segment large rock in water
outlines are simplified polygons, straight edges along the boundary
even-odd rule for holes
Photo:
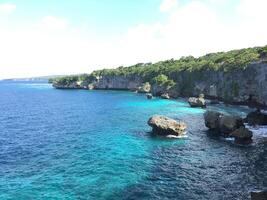
[[[149,93],[151,91],[151,87],[150,83],[146,82],[147,83],[143,83],[140,87],[139,86],[137,92],[140,93]]]
[[[223,114],[218,112],[210,111],[208,111],[204,113],[205,124],[206,126],[207,127],[212,130],[218,132],[222,135],[228,135],[237,129],[244,126],[242,119],[242,118],[234,116],[226,115]]]
[[[234,137],[235,138],[235,142],[241,144],[247,144],[251,143],[253,134],[252,133],[250,130],[244,127],[239,127],[241,128],[237,129],[230,134],[230,136]]]
[[[219,129],[222,134],[228,135],[232,132],[241,127],[245,127],[244,126],[242,118],[235,116],[224,115],[220,115],[219,118]]]
[[[169,135],[176,136],[181,136],[185,135],[186,131],[185,133],[186,127],[187,127],[185,123],[180,121],[179,122],[173,119],[163,116],[152,116],[148,121],[148,125],[152,127],[152,130],[154,134],[166,136],[171,136]]]
[[[245,120],[245,122],[246,122],[250,125],[267,125],[267,114],[263,113],[259,110],[255,110],[257,111],[250,112],[247,116]]]
[[[267,190],[263,190],[265,191],[253,192],[251,192],[251,200],[266,200],[267,198]]]
[[[192,107],[198,107],[205,108],[206,106],[206,102],[204,98],[204,95],[202,94],[200,94],[198,98],[194,97],[190,97],[188,100],[189,105]]]
[[[147,99],[152,99],[153,97],[154,96],[150,93],[149,93],[147,94],[146,95]]]
[[[208,111],[204,113],[205,126],[209,128],[210,130],[219,131],[219,119],[222,114],[217,112],[209,111]]]
[[[207,111],[204,115],[205,123],[206,127],[218,134],[225,137],[234,137],[236,143],[248,144],[253,140],[251,139],[253,135],[251,131],[246,128],[244,126],[242,118],[235,116],[224,115],[224,114],[217,112],[211,111]]]

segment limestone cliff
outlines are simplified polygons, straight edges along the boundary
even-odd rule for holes
[[[222,70],[196,70],[191,72],[187,70],[169,74],[169,77],[176,83],[175,87],[169,88],[162,86],[152,84],[151,92],[155,95],[159,95],[168,92],[171,97],[175,98],[179,96],[197,96],[201,93],[210,98],[216,98],[231,103],[241,103],[252,102],[267,105],[267,61],[261,61],[259,62],[254,62],[248,65],[245,69],[241,68],[226,72]],[[146,81],[135,73],[130,75],[106,75],[98,77],[95,81],[90,84],[82,83],[78,81],[72,83],[68,85],[59,85],[55,83],[54,87],[61,89],[71,88],[72,89],[92,89],[137,90]]]

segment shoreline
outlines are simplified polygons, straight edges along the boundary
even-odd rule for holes
[[[246,101],[241,102],[229,101],[225,100],[222,98],[206,95],[205,96],[205,100],[212,101],[217,101],[219,102],[215,104],[219,104],[222,103],[226,105],[239,106],[247,106],[250,108],[258,108],[263,110],[267,110],[267,105],[261,104],[260,103],[251,101],[252,102]],[[138,92],[138,89],[134,90],[132,89],[114,88],[105,88],[107,89],[102,88],[98,88],[90,89],[86,87],[81,87],[77,86],[73,87],[65,86],[56,86],[53,84],[52,83],[53,88],[60,90],[96,90],[109,91],[126,91],[136,93],[141,93],[145,94],[145,92]],[[188,99],[190,96],[182,96],[182,95],[175,98],[171,96],[170,97],[171,100],[176,100],[180,98]],[[160,95],[156,95],[155,97],[159,97],[160,99]],[[212,104],[208,103],[206,104],[210,105]],[[193,97],[198,97],[196,96],[192,96]]]

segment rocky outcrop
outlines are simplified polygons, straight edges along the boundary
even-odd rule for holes
[[[165,93],[160,96],[162,99],[170,99],[170,97],[168,93]]]
[[[148,125],[152,127],[152,129],[153,133],[157,135],[168,136],[181,136],[185,135],[186,132],[185,131],[187,126],[186,125],[184,122],[179,122],[170,118],[162,116],[152,116],[148,121]]]
[[[267,190],[263,190],[265,191],[259,191],[251,192],[251,200],[266,200],[267,198]]]
[[[73,83],[66,85],[61,84],[53,83],[53,87],[57,89],[87,89],[85,88],[77,83],[78,82],[73,82]]]
[[[228,135],[232,132],[244,126],[242,118],[235,116],[224,115],[220,115],[218,120],[219,124],[218,129],[221,134]]]
[[[151,90],[151,86],[149,82],[145,82],[147,83],[143,83],[140,87],[139,86],[137,92],[140,93],[149,93]]]
[[[242,118],[234,116],[225,115],[221,113],[212,111],[208,111],[204,113],[204,118],[206,127],[207,127],[211,130],[222,135],[229,136],[229,134],[238,129],[241,127],[245,127],[244,126],[242,119]]]
[[[97,81],[94,83],[95,87],[95,89],[105,89],[130,90],[138,90],[138,89],[143,83],[143,81],[139,76],[135,75],[130,75],[126,76],[120,75],[109,75],[105,76],[99,77],[98,81]]]
[[[267,114],[263,113],[259,110],[255,110],[257,111],[250,112],[245,119],[245,123],[246,122],[250,125],[267,125]]]
[[[96,89],[95,88],[94,84],[89,84],[88,87],[89,91],[90,90]]]
[[[236,143],[249,144],[252,140],[252,132],[246,128],[245,127],[242,118],[235,116],[226,115],[218,112],[211,111],[207,111],[204,115],[205,123],[206,127],[207,127],[216,134],[225,137],[234,137]]]
[[[239,127],[241,128],[237,129],[230,134],[230,136],[235,138],[235,142],[239,144],[248,144],[252,142],[252,138],[253,134],[250,130],[244,127]]]
[[[147,99],[152,99],[153,97],[154,96],[150,93],[149,93],[147,94],[146,95]]]
[[[206,97],[214,99],[218,99],[228,103],[239,104],[244,104],[254,106],[267,105],[267,87],[265,87],[267,84],[267,61],[260,61],[248,64],[247,67],[242,68],[238,67],[230,71],[218,70],[206,70],[186,71],[182,71],[178,73],[171,73],[169,78],[175,81],[178,87],[180,97],[181,96],[196,96],[200,93],[204,93]]]
[[[206,102],[204,98],[204,95],[202,94],[200,94],[198,98],[194,97],[190,97],[188,100],[189,105],[192,107],[198,107],[205,108],[206,106]]]
[[[170,97],[175,98],[181,96],[185,97],[196,96],[202,92],[208,99],[218,99],[227,103],[240,104],[244,104],[252,106],[263,106],[267,107],[267,61],[261,59],[261,61],[249,63],[245,66],[241,66],[237,67],[231,66],[231,70],[228,71],[226,67],[218,70],[213,69],[189,70],[174,70],[169,72],[168,78],[176,83],[175,87],[169,88],[163,85],[158,85],[152,84],[150,92],[155,96],[159,96],[165,93],[168,93]],[[133,90],[147,91],[147,89],[139,89],[148,81],[148,77],[144,77],[137,74],[121,75],[105,75],[97,77],[94,83],[94,89],[110,89]],[[64,89],[69,88],[76,89],[85,88],[81,86],[69,85],[55,85],[55,87]],[[84,86],[87,87],[89,83]],[[195,100],[191,101],[195,103]]]

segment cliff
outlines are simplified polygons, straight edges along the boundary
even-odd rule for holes
[[[222,53],[209,54],[200,58],[186,57],[179,60],[169,60],[153,64],[149,63],[145,64],[139,64],[129,67],[121,67],[116,69],[96,71],[88,75],[75,76],[56,79],[53,82],[54,87],[62,89],[82,89],[117,89],[124,90],[145,91],[141,88],[146,84],[151,84],[151,91],[154,95],[158,96],[167,92],[173,98],[181,97],[198,96],[201,92],[207,97],[211,99],[218,99],[229,103],[240,104],[246,104],[266,106],[267,102],[267,46],[259,48],[252,48]]]

